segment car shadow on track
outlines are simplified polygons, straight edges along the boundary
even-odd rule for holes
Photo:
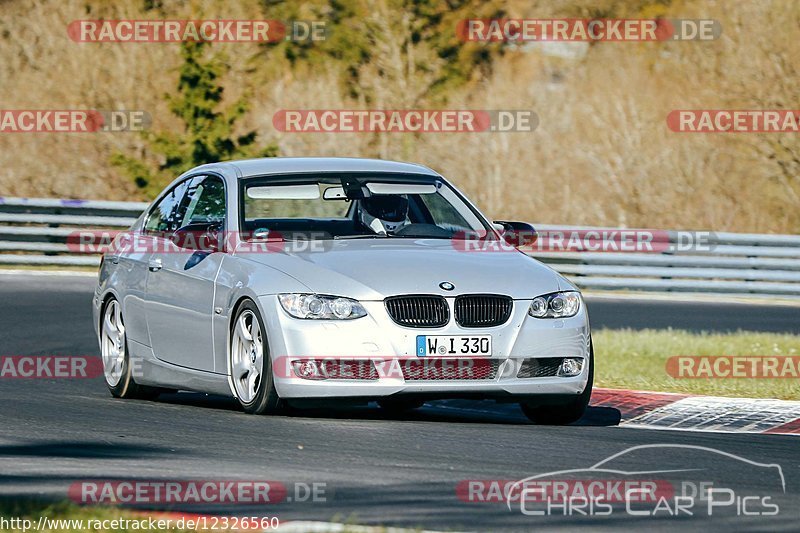
[[[534,425],[521,411],[518,406],[511,404],[498,404],[491,402],[470,401],[470,405],[452,405],[455,400],[430,401],[421,408],[399,414],[385,412],[372,404],[368,407],[357,408],[331,408],[294,410],[294,416],[309,418],[379,420],[430,422],[468,423],[519,425]],[[619,410],[605,407],[590,407],[582,419],[572,425],[583,426],[611,426],[619,424],[621,417]]]
[[[320,407],[302,407],[292,406],[287,411],[286,417],[341,419],[410,421],[423,422],[444,422],[524,425],[532,424],[524,415],[517,404],[504,404],[491,401],[467,400],[442,400],[427,402],[423,407],[398,414],[386,412],[373,403],[366,405],[343,404]],[[188,392],[161,394],[156,402],[204,408],[210,408],[228,411],[241,412],[238,402],[231,398]],[[582,419],[572,425],[583,426],[611,426],[618,425],[621,419],[621,412],[615,408],[590,406]]]
[[[47,457],[70,458],[134,458],[161,453],[168,453],[168,449],[154,446],[144,445],[101,442],[63,441],[54,441],[50,442],[39,442],[10,445],[0,445],[0,459],[11,457]]]

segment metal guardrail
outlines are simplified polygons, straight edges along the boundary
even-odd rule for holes
[[[800,296],[800,235],[772,235],[733,233],[708,233],[707,248],[655,253],[599,252],[550,252],[532,251],[531,255],[555,268],[582,288],[598,290],[619,290],[795,296]],[[12,198],[0,197],[0,265],[45,265],[91,267],[99,264],[99,256],[75,252],[66,242],[68,235],[87,229],[120,229],[129,227],[149,204],[142,202],[129,202]],[[596,228],[542,225],[537,227],[543,231],[591,230]],[[662,232],[672,242],[678,240],[681,232]]]

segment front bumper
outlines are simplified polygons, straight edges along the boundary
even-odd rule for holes
[[[589,375],[590,331],[585,304],[576,316],[565,319],[535,319],[526,314],[531,300],[515,300],[511,319],[502,326],[483,328],[461,328],[454,321],[442,328],[411,328],[398,325],[391,320],[382,301],[362,302],[369,316],[353,320],[303,320],[290,317],[282,308],[274,294],[258,298],[266,325],[277,391],[282,398],[365,398],[372,399],[401,394],[432,398],[460,397],[513,398],[546,395],[578,395],[586,388]],[[415,355],[416,335],[486,335],[492,335],[492,361],[497,360],[497,370],[491,379],[426,379],[408,380],[396,372],[380,372],[378,379],[329,379],[315,380],[298,377],[292,370],[293,361],[308,359],[365,359],[381,361],[386,369],[393,361],[402,366],[406,361],[425,360]],[[558,376],[518,378],[517,371],[524,360],[557,357],[583,358],[584,362],[581,373],[573,377]],[[452,311],[453,299],[447,298]]]

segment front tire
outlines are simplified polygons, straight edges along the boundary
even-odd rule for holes
[[[254,302],[246,300],[239,307],[231,324],[229,356],[231,379],[236,397],[245,412],[249,414],[277,414],[283,410],[284,403],[277,394],[263,321]]]
[[[110,392],[113,397],[125,399],[154,399],[162,392],[156,388],[137,384],[134,379],[127,342],[125,327],[121,309],[121,305],[117,299],[112,297],[106,303],[103,309],[101,327],[101,354],[105,381]]]
[[[529,419],[535,423],[543,425],[566,425],[580,420],[584,414],[589,404],[591,397],[593,386],[594,360],[593,347],[590,340],[589,370],[587,384],[584,390],[581,394],[562,403],[539,404],[528,402],[521,402],[520,406],[523,412]]]

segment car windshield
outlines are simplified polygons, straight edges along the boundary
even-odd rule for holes
[[[402,238],[406,237],[452,239],[494,236],[482,218],[444,181],[431,177],[392,175],[333,175],[315,176],[303,175],[247,179],[243,182],[241,198],[241,228],[244,235],[262,239],[273,233],[289,239]]]

